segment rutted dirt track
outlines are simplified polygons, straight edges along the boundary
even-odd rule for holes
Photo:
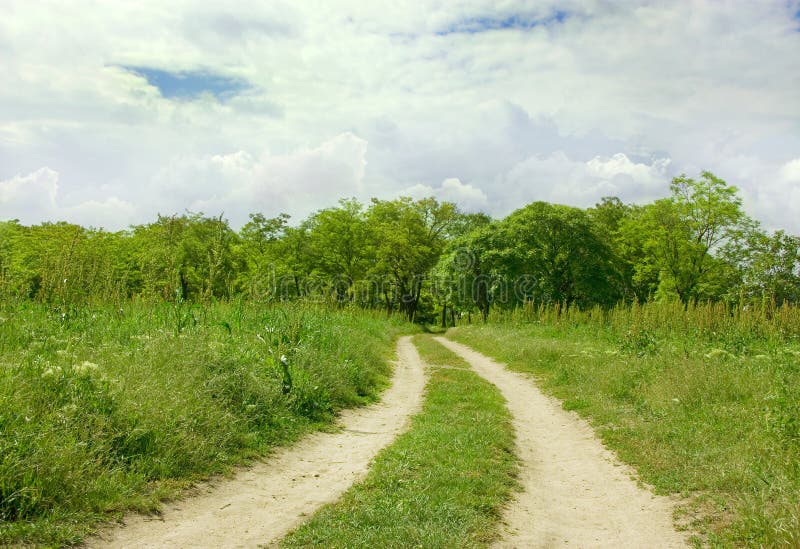
[[[308,436],[292,447],[279,450],[265,461],[236,475],[234,479],[209,484],[205,493],[167,506],[160,517],[133,516],[126,518],[124,527],[110,529],[87,544],[91,547],[141,548],[148,547],[253,547],[269,544],[279,539],[322,505],[334,501],[353,483],[365,474],[372,458],[407,427],[409,417],[420,408],[425,381],[423,364],[409,336],[399,339],[397,350],[398,358],[391,387],[384,392],[380,403],[366,408],[344,411],[340,421],[343,431],[336,433],[319,433]]]
[[[550,547],[613,548],[686,547],[683,536],[673,529],[671,517],[673,508],[668,498],[657,496],[638,486],[630,477],[630,472],[600,443],[589,426],[574,414],[564,411],[559,402],[542,394],[529,378],[507,370],[501,365],[463,345],[437,336],[437,341],[466,359],[476,372],[498,387],[506,399],[513,417],[517,440],[517,452],[522,464],[520,480],[524,488],[504,513],[505,531],[499,547]]]

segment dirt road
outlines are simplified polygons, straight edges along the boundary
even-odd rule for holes
[[[521,480],[524,489],[509,506],[504,516],[505,531],[499,547],[539,548],[544,547],[617,548],[657,548],[687,547],[684,537],[672,527],[672,505],[668,498],[655,496],[632,480],[630,470],[619,462],[598,440],[589,425],[575,414],[565,411],[557,400],[547,397],[538,390],[530,378],[510,371],[501,365],[465,346],[437,336],[437,341],[466,359],[475,371],[500,389],[513,416],[517,440],[517,453],[522,463]]]
[[[290,448],[280,449],[266,461],[239,473],[231,480],[221,480],[205,487],[203,494],[167,506],[160,517],[128,516],[123,527],[110,529],[88,543],[89,547],[137,548],[194,547],[255,547],[269,544],[279,539],[322,505],[334,501],[353,483],[365,474],[373,457],[407,427],[409,417],[420,408],[425,381],[423,364],[409,336],[398,340],[397,353],[398,357],[391,387],[384,392],[380,403],[366,408],[344,411],[340,421],[343,431],[335,433],[320,433],[309,436]]]

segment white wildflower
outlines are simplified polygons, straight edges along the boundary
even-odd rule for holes
[[[73,414],[78,411],[78,407],[75,403],[71,403],[62,407],[61,411],[67,414]]]
[[[57,366],[55,367],[49,367],[42,373],[41,378],[45,379],[49,378],[61,373],[61,368]]]
[[[78,365],[74,366],[75,372],[80,375],[85,375],[90,373],[93,371],[97,370],[99,366],[96,364],[88,361],[84,361],[84,362]]]
[[[705,354],[705,358],[714,358],[722,356],[727,356],[731,355],[727,351],[723,349],[719,349],[715,348],[716,349],[712,349],[709,353]]]

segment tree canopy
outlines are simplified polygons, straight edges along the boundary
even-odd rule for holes
[[[612,196],[587,209],[535,201],[496,221],[485,214],[463,213],[454,204],[429,198],[359,201],[347,198],[294,224],[286,213],[271,217],[256,211],[240,230],[234,230],[224,218],[194,213],[158,217],[155,221],[115,233],[60,222],[25,226],[14,220],[0,222],[0,296],[60,303],[128,298],[208,300],[241,297],[258,300],[325,299],[334,303],[380,309],[418,321],[451,321],[459,314],[487,316],[491,307],[513,308],[527,302],[558,303],[574,307],[609,306],[621,301],[674,300],[682,301],[771,299],[780,304],[800,301],[800,237],[778,231],[770,234],[745,214],[737,189],[708,171],[695,179],[682,175],[672,180],[667,197],[644,205],[627,204]]]

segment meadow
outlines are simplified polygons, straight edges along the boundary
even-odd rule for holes
[[[303,304],[263,305],[242,302],[193,304],[182,301],[152,303],[133,300],[118,306],[53,306],[22,300],[4,300],[0,306],[0,545],[15,543],[55,546],[77,543],[101,522],[118,518],[126,510],[153,511],[163,498],[172,497],[209,475],[227,472],[277,445],[289,443],[308,431],[329,426],[337,410],[373,401],[387,382],[396,335],[414,330],[412,326],[376,313]]]
[[[387,382],[395,337],[419,329],[395,316],[360,309],[301,303],[263,305],[242,301],[199,304],[132,300],[120,305],[57,306],[11,299],[0,306],[0,544],[65,545],[78,543],[102,522],[117,519],[126,511],[154,511],[161,500],[182,494],[198,480],[233,469],[312,430],[329,427],[338,409],[373,402]],[[718,304],[650,304],[587,309],[527,305],[510,311],[492,310],[487,324],[462,322],[447,335],[534,377],[538,385],[592,423],[599,437],[658,492],[679,498],[677,520],[698,545],[790,547],[800,545],[800,310],[767,302],[740,308]],[[425,336],[414,341],[431,369],[424,407],[407,432],[379,455],[368,477],[285,540],[286,546],[378,544],[400,539],[410,544],[481,546],[495,540],[499,510],[513,490],[515,464],[509,418],[497,390],[464,368],[464,362]]]
[[[688,305],[655,304],[623,306],[610,310],[562,310],[558,307],[526,307],[505,314],[495,311],[488,324],[456,327],[448,332],[448,336],[507,363],[514,370],[531,374],[541,388],[562,400],[564,407],[588,419],[604,442],[637,470],[641,479],[659,493],[676,495],[680,500],[678,521],[694,534],[695,544],[712,546],[799,547],[800,543],[800,310],[767,304],[728,308],[722,304]]]

